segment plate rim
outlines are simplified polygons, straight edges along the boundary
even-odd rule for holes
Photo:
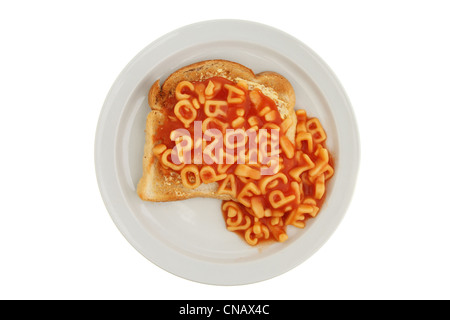
[[[163,35],[145,47],[130,61],[118,75],[106,96],[98,119],[95,137],[94,156],[96,176],[98,185],[102,199],[109,214],[117,228],[133,247],[152,263],[166,271],[182,278],[200,283],[218,285],[241,285],[264,281],[284,273],[299,265],[308,259],[320,248],[325,244],[340,224],[347,211],[353,197],[359,172],[360,156],[360,138],[356,119],[352,105],[343,87],[334,72],[315,52],[302,42],[288,33],[268,25],[248,20],[228,19],[217,19],[201,21],[183,26]],[[327,75],[327,79],[333,82],[334,88],[344,103],[351,126],[350,130],[353,134],[353,150],[352,159],[355,167],[352,172],[351,182],[346,200],[343,206],[338,220],[334,226],[308,254],[284,267],[278,267],[276,271],[252,278],[244,279],[238,277],[233,281],[220,279],[216,277],[206,276],[200,273],[176,272],[154,256],[149,257],[138,241],[133,236],[124,224],[112,203],[109,197],[102,166],[102,142],[106,116],[112,105],[111,100],[117,92],[124,76],[141,57],[149,51],[157,49],[159,44],[168,38],[173,37],[181,32],[185,32],[206,26],[218,28],[222,25],[230,25],[260,29],[277,34],[290,40],[311,56]],[[230,273],[238,272],[230,267]],[[155,249],[160,250],[165,248],[159,248],[155,245]]]

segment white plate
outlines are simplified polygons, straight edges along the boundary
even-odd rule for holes
[[[359,137],[352,109],[344,91],[333,73],[319,57],[302,43],[288,34],[265,25],[241,20],[217,20],[197,23],[174,31],[160,38],[145,48],[127,65],[113,85],[105,101],[98,123],[95,145],[95,160],[98,183],[105,204],[114,222],[125,237],[138,251],[155,264],[169,272],[184,278],[207,284],[228,285],[248,284],[268,279],[287,271],[303,262],[324,244],[334,231],[343,217],[352,196],[359,165]],[[215,58],[231,60],[249,67],[256,73],[264,71],[275,71],[285,76],[294,87],[297,98],[297,106],[306,109],[309,116],[319,117],[328,135],[327,145],[335,158],[335,174],[328,185],[327,198],[321,211],[317,217],[308,221],[307,227],[302,230],[292,227],[288,228],[289,241],[260,247],[250,247],[237,235],[226,230],[220,209],[221,201],[210,199],[196,199],[167,203],[153,203],[141,201],[136,192],[136,186],[142,174],[142,162],[146,116],[150,110],[147,103],[148,90],[155,80],[165,78],[179,68],[198,61]]]

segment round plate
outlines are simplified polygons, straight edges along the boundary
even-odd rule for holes
[[[248,284],[271,278],[287,271],[303,262],[324,244],[334,231],[345,214],[353,192],[359,164],[359,137],[352,109],[344,91],[333,73],[319,57],[302,43],[288,34],[268,26],[253,22],[237,20],[215,20],[192,24],[174,31],[160,38],[141,51],[123,70],[108,93],[98,123],[95,145],[95,160],[98,183],[105,204],[114,222],[125,237],[138,251],[155,264],[169,272],[184,278],[203,283],[222,285]],[[150,86],[158,79],[165,80],[171,73],[184,66],[207,59],[226,59],[245,65],[257,73],[265,71],[275,71],[286,77],[294,87],[297,99],[296,108],[306,109],[308,115],[319,118],[328,135],[327,145],[335,160],[335,174],[327,186],[327,198],[318,216],[309,220],[305,229],[288,227],[288,241],[281,243],[251,247],[235,233],[227,231],[220,208],[222,201],[201,198],[165,203],[144,202],[136,195],[136,186],[142,174],[142,163],[146,117],[150,110],[147,101],[147,96]]]

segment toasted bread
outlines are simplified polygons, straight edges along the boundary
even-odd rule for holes
[[[184,80],[191,81],[205,80],[212,77],[223,77],[234,82],[245,81],[250,89],[257,88],[276,103],[282,119],[290,117],[293,123],[285,135],[294,143],[295,136],[296,118],[294,109],[295,103],[295,94],[293,88],[287,79],[275,72],[263,72],[255,75],[252,70],[240,64],[224,60],[209,60],[200,62],[182,68],[172,73],[160,86],[160,80],[155,81],[149,92],[148,100],[151,110],[147,118],[146,129],[146,138],[143,161],[143,175],[137,187],[137,192],[142,200],[151,201],[167,201],[182,200],[197,197],[206,197],[224,200],[235,200],[228,195],[216,194],[219,186],[217,182],[202,184],[194,189],[187,188],[182,184],[180,175],[174,171],[164,170],[159,161],[153,154],[152,148],[159,142],[154,140],[157,128],[164,124],[166,115],[162,112],[165,107],[164,101],[174,95],[175,89],[178,83]]]

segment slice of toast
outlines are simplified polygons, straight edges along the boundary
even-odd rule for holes
[[[216,194],[219,186],[217,182],[201,185],[193,190],[183,186],[179,173],[163,169],[159,161],[153,154],[152,149],[159,142],[154,140],[157,128],[163,125],[166,120],[165,115],[162,111],[165,106],[164,101],[175,94],[175,89],[178,83],[183,80],[192,81],[204,80],[217,76],[228,79],[234,82],[243,81],[247,83],[249,90],[257,88],[276,103],[282,119],[291,118],[292,124],[285,135],[294,143],[295,136],[296,118],[294,109],[295,103],[295,94],[293,88],[287,79],[275,72],[263,72],[255,75],[252,70],[240,64],[224,60],[206,60],[181,68],[170,75],[161,86],[159,79],[153,84],[149,92],[148,99],[151,110],[147,118],[146,129],[146,138],[143,161],[143,175],[137,187],[137,192],[142,200],[151,201],[167,201],[182,200],[197,197],[206,197],[224,200],[235,200],[228,195]]]

